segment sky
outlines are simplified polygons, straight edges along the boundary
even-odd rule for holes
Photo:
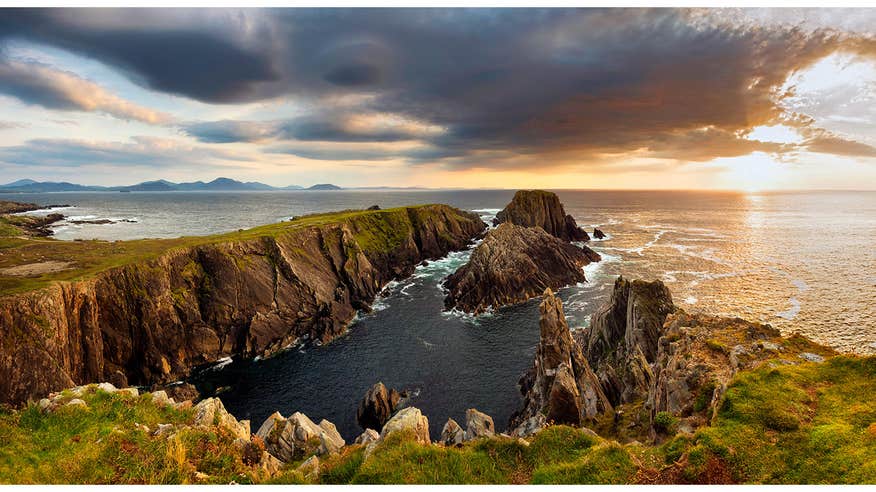
[[[473,188],[686,189],[876,189],[876,9],[230,9],[0,9],[0,183],[23,178],[116,186],[156,179],[178,181],[210,180],[220,176],[281,186],[330,182],[343,186],[399,186]]]

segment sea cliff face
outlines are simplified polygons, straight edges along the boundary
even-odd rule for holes
[[[143,384],[175,380],[188,374],[192,368],[234,355],[267,355],[304,338],[325,343],[342,334],[359,309],[366,309],[387,282],[410,275],[418,263],[464,248],[487,227],[476,215],[440,204],[378,211],[345,214],[336,221],[264,235],[242,235],[240,240],[228,239],[169,250],[155,258],[103,271],[89,279],[54,284],[39,290],[0,298],[0,402],[17,402],[76,384],[106,380],[120,384]]]

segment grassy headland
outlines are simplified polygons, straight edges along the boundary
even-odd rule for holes
[[[23,230],[16,225],[17,217],[0,215],[0,296],[38,289],[56,281],[68,281],[88,278],[97,273],[113,268],[151,259],[172,249],[227,242],[236,242],[268,237],[276,237],[309,227],[337,224],[354,224],[354,235],[362,248],[389,249],[403,237],[407,229],[399,224],[400,212],[407,208],[423,208],[431,205],[413,206],[374,211],[354,210],[308,215],[277,223],[227,233],[205,236],[190,236],[171,239],[147,239],[122,241],[85,240],[65,241],[48,238],[27,237]],[[24,276],[4,274],[3,269],[47,262],[69,263],[68,268],[37,275]]]

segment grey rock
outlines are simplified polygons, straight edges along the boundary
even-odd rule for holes
[[[443,427],[439,443],[440,442],[447,446],[452,446],[460,444],[465,441],[466,433],[454,419],[450,418]]]

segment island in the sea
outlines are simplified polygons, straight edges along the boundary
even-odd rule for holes
[[[586,245],[589,237],[564,210],[555,194],[522,190],[489,227],[477,214],[441,204],[325,213],[214,236],[132,241],[57,241],[40,233],[47,219],[19,214],[42,205],[5,203],[0,214],[0,403],[0,483],[868,483],[876,480],[876,407],[868,396],[876,392],[876,358],[843,355],[796,334],[785,336],[766,324],[686,312],[674,303],[671,292],[659,281],[618,278],[608,301],[594,313],[587,328],[569,328],[556,289],[585,280],[582,267],[601,258]],[[203,397],[185,380],[194,368],[229,357],[269,357],[304,339],[327,344],[345,333],[359,312],[368,310],[386,284],[410,276],[419,265],[473,247],[470,260],[445,280],[447,307],[477,314],[540,297],[540,341],[519,384],[522,401],[509,422],[498,422],[472,407],[462,423],[447,418],[440,435],[430,435],[428,420],[447,416],[424,415],[404,394],[377,381],[354,407],[362,434],[348,442],[327,419],[317,423],[303,413],[273,414],[263,422],[240,420],[226,410],[220,396]]]

